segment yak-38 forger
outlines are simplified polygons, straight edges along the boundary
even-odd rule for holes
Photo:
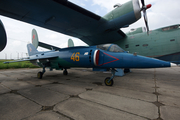
[[[128,53],[115,44],[103,44],[95,46],[86,46],[74,47],[72,40],[68,40],[68,46],[72,46],[71,47],[65,48],[60,48],[45,43],[39,42],[37,33],[35,29],[33,29],[32,32],[32,44],[28,44],[27,47],[29,57],[22,60],[6,62],[4,63],[11,63],[16,62],[29,61],[35,65],[42,67],[43,69],[42,71],[38,72],[37,76],[40,80],[41,79],[46,70],[45,69],[45,68],[49,68],[52,72],[53,69],[59,70],[63,70],[64,68],[63,74],[66,75],[68,74],[67,69],[69,69],[73,67],[78,67],[93,68],[93,70],[105,70],[110,69],[112,74],[112,76],[111,77],[107,77],[104,82],[108,86],[112,86],[114,82],[113,81],[114,75],[115,77],[116,68],[151,68],[172,67],[176,66],[178,65],[168,62],[167,62],[152,58],[140,56],[135,54],[132,54]],[[40,52],[35,49],[39,46],[43,47],[47,49],[52,49],[52,50],[44,52]]]
[[[111,77],[107,77],[104,82],[108,86],[112,86],[114,82],[113,83],[113,79],[115,75],[116,69],[114,68],[151,68],[172,67],[177,65],[172,63],[171,63],[152,58],[140,56],[135,54],[132,54],[128,53],[115,44],[105,44],[94,46],[87,46],[63,48],[63,49],[47,51],[48,52],[39,52],[32,44],[28,44],[27,46],[29,57],[23,60],[6,62],[5,63],[19,62],[24,61],[29,61],[36,65],[37,65],[43,68],[42,72],[38,72],[37,77],[41,79],[43,75],[45,72],[45,68],[49,68],[51,70],[55,69],[58,70],[63,70],[64,68],[63,74],[66,75],[68,74],[67,69],[74,67],[81,67],[99,69],[111,69],[112,75]]]

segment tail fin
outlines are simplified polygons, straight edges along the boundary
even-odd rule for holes
[[[38,37],[37,31],[34,29],[32,31],[32,44],[37,50],[38,46],[51,50],[57,50],[61,49],[61,48],[48,44],[41,42],[39,42]]]
[[[27,44],[27,48],[29,56],[31,56],[37,54],[38,54],[38,50],[31,44]]]
[[[37,48],[39,44],[38,35],[36,30],[34,28],[32,31],[32,42],[33,46],[37,49]]]
[[[69,39],[68,42],[68,47],[74,47],[74,43],[72,39]]]

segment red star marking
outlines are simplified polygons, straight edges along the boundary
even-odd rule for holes
[[[32,38],[32,42],[33,44],[33,39],[35,39],[35,35],[33,35]]]
[[[33,35],[33,39],[35,39],[35,35]]]

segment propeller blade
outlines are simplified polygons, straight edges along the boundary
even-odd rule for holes
[[[142,6],[145,6],[145,4],[144,0],[141,0]]]
[[[143,14],[145,23],[147,29],[147,33],[149,36],[149,29],[147,16],[146,10],[143,10]]]
[[[148,36],[149,34],[149,29],[147,15],[146,10],[150,8],[151,8],[152,5],[151,4],[145,5],[145,4],[144,0],[141,0],[142,6],[141,10],[143,13],[145,23],[147,31]]]

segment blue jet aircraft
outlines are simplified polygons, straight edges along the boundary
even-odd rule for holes
[[[37,76],[40,80],[45,72],[45,68],[49,68],[51,70],[55,69],[58,70],[63,70],[64,68],[63,74],[66,75],[68,74],[67,69],[74,67],[94,68],[95,69],[110,69],[112,73],[112,77],[107,77],[104,81],[107,86],[112,86],[114,82],[113,83],[113,79],[115,75],[116,69],[114,68],[154,68],[169,67],[176,66],[176,64],[159,60],[157,59],[140,56],[136,54],[132,54],[128,53],[115,44],[105,44],[94,46],[87,46],[73,47],[65,48],[57,50],[53,50],[45,52],[39,52],[32,44],[28,44],[27,46],[29,57],[29,58],[23,60],[6,62],[5,63],[19,62],[24,61],[29,61],[33,63],[34,65],[38,65],[44,69],[40,72],[38,72]]]

